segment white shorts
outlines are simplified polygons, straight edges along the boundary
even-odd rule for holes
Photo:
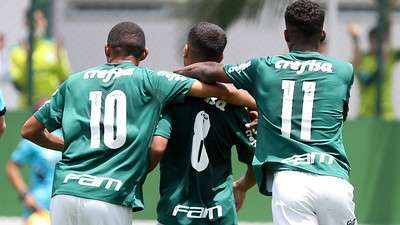
[[[130,208],[105,202],[97,200],[89,199],[66,195],[57,195],[51,198],[50,208],[51,224],[54,225],[116,225],[114,224],[123,225],[132,225],[132,209]]]
[[[324,176],[307,173],[292,171],[284,171],[275,173],[272,188],[272,209],[274,225],[353,225],[357,224],[356,218],[354,213],[355,205],[353,201],[353,186],[346,180],[330,176]]]

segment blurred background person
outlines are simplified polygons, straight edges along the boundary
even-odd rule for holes
[[[368,34],[369,48],[367,51],[362,52],[360,44],[360,38],[362,31],[360,27],[356,24],[349,24],[349,32],[352,38],[353,48],[353,58],[352,62],[355,69],[355,74],[358,80],[360,91],[359,116],[365,118],[370,118],[376,116],[377,106],[377,76],[378,70],[377,49],[378,41],[377,43],[378,28],[376,27],[371,28]],[[395,115],[392,97],[393,83],[393,72],[395,64],[400,60],[400,49],[394,49],[390,43],[390,29],[387,29],[383,35],[383,47],[384,63],[382,77],[381,110],[380,118],[381,117],[386,120],[391,120],[395,119]]]
[[[57,43],[45,38],[45,35],[48,24],[42,9],[37,9],[33,11],[34,29],[34,39],[32,61],[33,79],[32,77],[33,87],[33,91],[32,102],[36,102],[40,99],[49,97],[67,77],[70,72],[70,65],[65,51],[62,46]],[[11,76],[16,87],[20,93],[20,98],[19,105],[22,110],[28,107],[28,73],[27,62],[28,50],[30,47],[27,40],[23,40],[20,44],[11,49],[10,56],[10,70]],[[26,14],[26,24],[29,24],[29,13]]]
[[[19,143],[17,147],[12,153],[10,158],[6,166],[6,173],[9,179],[19,196],[24,206],[22,214],[25,220],[33,213],[48,210],[50,205],[53,177],[55,165],[61,158],[61,152],[45,149],[23,138]],[[21,173],[21,166],[26,165],[30,166],[31,173],[30,177],[29,188]],[[36,111],[45,102],[43,98],[34,107]],[[57,135],[62,135],[60,130],[57,130]]]
[[[16,93],[16,91],[12,83],[10,78],[9,67],[9,63],[8,52],[6,46],[6,37],[5,33],[0,33],[0,88],[4,94],[5,92],[4,99],[7,103],[7,108],[10,110],[15,109],[17,106],[17,98],[16,94],[10,94],[12,93]]]

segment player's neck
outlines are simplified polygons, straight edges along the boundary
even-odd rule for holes
[[[309,43],[301,41],[302,42],[296,42],[291,44],[290,49],[290,51],[312,51],[319,52],[320,47],[319,44],[320,43]]]
[[[118,56],[114,57],[110,57],[108,60],[108,63],[119,64],[119,63],[130,62],[136,65],[139,65],[139,60],[138,60],[133,56]]]
[[[319,52],[319,47],[315,46],[310,46],[312,45],[308,46],[300,45],[298,46],[294,46],[289,50],[292,51],[304,51],[302,52],[310,51]]]

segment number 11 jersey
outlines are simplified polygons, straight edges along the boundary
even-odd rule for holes
[[[253,163],[255,170],[260,192],[267,195],[271,194],[266,185],[268,174],[284,170],[291,170],[307,172],[322,175],[334,176],[345,179],[349,178],[350,165],[342,141],[342,125],[347,116],[350,89],[353,82],[353,68],[351,64],[340,60],[325,56],[317,52],[305,52],[295,51],[286,54],[269,57],[256,58],[242,64],[234,65],[225,65],[224,69],[230,79],[236,87],[246,89],[256,99],[259,115],[257,146]]]
[[[190,89],[194,80],[175,74],[162,71],[156,72],[146,68],[138,67],[129,62],[118,64],[104,64],[70,76],[60,87],[49,102],[33,115],[50,131],[62,127],[65,146],[61,161],[56,164],[55,176],[53,184],[53,195],[69,195],[98,200],[129,207],[136,211],[143,209],[142,185],[145,179],[148,168],[148,148],[159,118],[162,107],[173,99],[183,99]]]

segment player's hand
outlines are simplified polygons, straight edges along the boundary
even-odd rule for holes
[[[236,206],[236,211],[239,211],[241,208],[245,199],[246,195],[246,190],[245,190],[242,188],[241,187],[240,182],[236,181],[233,184],[233,186],[234,194]]]
[[[250,111],[249,114],[252,121],[249,123],[245,124],[246,128],[249,129],[253,130],[253,132],[257,129],[258,123],[258,112],[256,111]]]
[[[350,33],[353,39],[358,39],[361,35],[361,29],[359,25],[354,23],[350,23],[348,26],[349,33]]]
[[[36,201],[31,194],[27,193],[24,197],[23,199],[24,203],[26,206],[28,208],[34,211],[38,211],[42,210],[39,206]]]

